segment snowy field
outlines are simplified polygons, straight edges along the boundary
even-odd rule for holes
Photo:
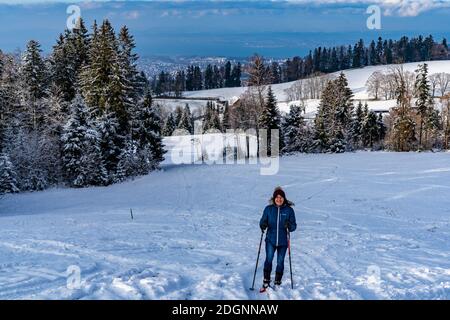
[[[63,299],[450,299],[450,153],[397,154],[360,152],[337,155],[302,155],[283,158],[277,176],[261,176],[258,165],[205,165],[165,166],[164,170],[129,182],[102,188],[74,189],[57,189],[17,195],[7,195],[0,199],[0,299],[21,299],[26,298]],[[286,275],[281,289],[266,295],[248,291],[251,284],[260,236],[259,219],[273,189],[278,184],[285,188],[289,199],[294,201],[299,228],[292,236],[294,290],[290,290],[289,265],[286,256]],[[81,269],[81,285],[73,289],[67,287],[66,269],[73,265]],[[262,279],[261,259],[257,280],[258,287]],[[134,221],[129,215],[133,208]]]

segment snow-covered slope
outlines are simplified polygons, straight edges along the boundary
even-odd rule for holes
[[[164,170],[132,181],[107,187],[80,189],[56,189],[39,192],[4,196],[0,201],[0,299],[32,298],[117,299],[374,299],[382,298],[403,299],[450,299],[450,154],[359,153],[339,155],[300,155],[282,159],[279,173],[274,176],[261,176],[258,165],[188,166],[166,166]],[[273,188],[281,184],[294,202],[299,229],[292,235],[292,258],[295,290],[290,289],[288,260],[282,289],[269,295],[249,291],[253,274],[260,234],[258,222]],[[67,289],[66,271],[71,264],[81,269],[81,288]],[[257,286],[262,278],[260,261]],[[134,221],[130,217],[130,208],[133,208]]]
[[[344,71],[349,83],[350,88],[352,89],[355,95],[355,99],[364,100],[370,100],[366,90],[366,83],[369,77],[376,71],[386,72],[393,66],[387,66],[372,66],[359,69],[353,69]],[[241,94],[247,90],[246,86],[237,88],[227,88],[189,92],[184,92],[184,96],[189,98],[206,97],[219,98],[223,100],[227,100],[232,102],[236,101]],[[275,84],[271,86],[278,100],[280,109],[285,112],[289,111],[288,99],[285,90],[291,87],[296,82],[287,82],[289,83]],[[450,73],[450,61],[431,61],[426,62],[429,66],[429,74],[444,72]],[[387,110],[395,105],[395,101],[368,101],[369,108],[373,110]],[[420,63],[409,63],[403,65],[405,71],[414,72]],[[317,100],[309,100],[306,107],[314,112],[318,104]],[[340,73],[336,73],[331,76],[336,76]]]
[[[349,86],[356,95],[356,99],[364,99],[368,97],[363,95],[366,91],[365,85],[368,79],[374,72],[379,71],[383,72],[389,70],[393,65],[388,65],[386,66],[372,66],[359,69],[352,69],[344,71],[349,83]],[[207,90],[184,92],[184,96],[189,98],[202,97],[213,97],[228,100],[239,97],[248,87],[240,87],[238,88],[226,88]],[[450,73],[450,61],[430,61],[426,62],[429,66],[429,74],[444,72]],[[278,100],[281,102],[287,101],[285,90],[291,87],[296,81],[285,83],[272,85],[272,88]],[[414,72],[420,63],[409,63],[403,65],[405,71]],[[341,72],[333,74],[336,76]]]

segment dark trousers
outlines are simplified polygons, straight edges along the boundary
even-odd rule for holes
[[[264,265],[264,274],[267,279],[269,280],[272,269],[272,263],[275,253],[276,250],[277,254],[277,260],[276,273],[283,274],[284,270],[284,261],[287,250],[287,246],[279,246],[277,247],[273,245],[270,241],[266,241],[266,259]]]

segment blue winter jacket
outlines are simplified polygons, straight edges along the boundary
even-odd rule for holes
[[[264,223],[268,226],[266,237],[266,241],[270,241],[274,246],[287,246],[287,231],[285,227],[285,221],[288,220],[290,224],[289,231],[292,232],[296,230],[297,226],[296,222],[295,213],[293,209],[288,205],[284,204],[283,206],[279,207],[273,204],[267,206],[264,210],[263,215],[260,221],[261,228]]]

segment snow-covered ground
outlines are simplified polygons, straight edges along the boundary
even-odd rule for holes
[[[392,66],[389,65],[385,66],[372,66],[359,69],[353,69],[344,71],[349,83],[349,86],[353,91],[355,99],[367,102],[370,110],[385,111],[396,105],[394,100],[382,101],[384,100],[376,101],[371,100],[367,92],[366,83],[369,77],[376,71],[384,72],[388,72]],[[182,96],[193,99],[203,97],[219,98],[222,100],[226,100],[232,103],[236,101],[242,93],[246,91],[248,87],[239,87],[237,88],[225,88],[219,89],[184,92]],[[280,110],[284,112],[289,112],[290,105],[300,103],[297,101],[290,102],[288,98],[285,90],[291,87],[296,82],[287,82],[289,83],[275,84],[271,86],[278,101]],[[450,61],[428,61],[429,69],[429,74],[444,72],[450,73]],[[318,104],[318,100],[305,100],[307,117],[315,114]],[[417,63],[408,63],[403,65],[404,71],[414,72],[422,62]],[[330,75],[330,77],[337,76],[340,72]]]
[[[336,155],[301,155],[282,158],[279,174],[272,176],[261,176],[258,165],[166,165],[162,171],[114,186],[83,189],[55,189],[39,192],[5,196],[0,199],[0,299],[44,298],[95,299],[392,299],[450,299],[450,153],[371,153],[361,152]],[[249,291],[252,279],[260,235],[258,224],[262,211],[273,189],[277,184],[284,187],[289,198],[296,203],[295,209],[299,228],[292,236],[292,259],[294,278],[294,290],[290,290],[289,265],[286,257],[286,274],[282,289],[267,295]],[[77,267],[81,269],[81,284],[79,289],[72,276]],[[68,267],[72,286],[68,288],[66,272]],[[261,282],[261,259],[256,285]],[[130,216],[130,207],[133,211],[134,221]]]

